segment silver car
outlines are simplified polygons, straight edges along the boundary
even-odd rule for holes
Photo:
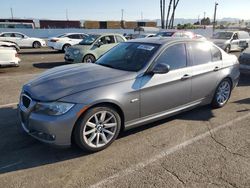
[[[44,142],[57,145],[69,145],[74,141],[80,148],[92,151],[99,151],[109,146],[117,137],[121,131],[158,120],[201,105],[212,104],[213,108],[223,107],[229,99],[232,90],[237,84],[240,76],[238,59],[234,56],[229,55],[213,44],[209,42],[187,39],[147,38],[149,39],[139,39],[121,43],[103,55],[96,63],[76,64],[63,66],[49,70],[33,80],[24,85],[20,96],[19,111],[22,127],[28,134],[37,139]]]
[[[248,47],[248,45],[250,41],[250,37],[248,32],[244,31],[219,31],[221,32],[217,32],[211,39],[211,41],[224,50],[228,53],[232,51],[239,51],[243,50]]]

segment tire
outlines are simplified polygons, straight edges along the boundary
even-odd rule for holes
[[[93,63],[97,60],[96,59],[93,55],[89,54],[87,55],[83,58],[83,63]]]
[[[33,48],[41,48],[41,43],[38,41],[33,42],[33,46],[32,44]]]
[[[228,101],[231,95],[232,89],[232,84],[230,79],[226,78],[227,79],[222,80],[218,86],[217,87],[214,95],[213,100],[211,104],[212,104],[212,107],[216,108],[220,108],[224,106],[225,106],[225,105]]]
[[[83,116],[76,124],[76,126],[73,132],[73,137],[75,141],[76,144],[82,149],[86,151],[93,152],[101,151],[102,150],[106,148],[113,143],[113,142],[117,137],[120,131],[121,127],[121,119],[119,115],[116,110],[111,107],[107,107],[103,106],[101,107],[96,107],[92,108],[86,112]]]
[[[70,44],[65,44],[62,49],[63,52],[65,52],[67,48],[71,46]]]
[[[231,49],[231,46],[229,45],[227,45],[224,50],[225,52],[230,53]]]

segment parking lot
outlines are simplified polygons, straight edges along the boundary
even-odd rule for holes
[[[16,106],[22,85],[27,81],[47,69],[65,64],[63,54],[47,48],[40,49],[22,49],[19,55],[22,61],[19,67],[8,67],[0,69],[0,86],[1,90],[0,107],[0,187],[103,187],[250,187],[250,75],[242,73],[239,84],[232,94],[230,101],[223,109],[212,109],[208,105],[194,110],[122,133],[116,141],[108,148],[103,151],[92,154],[86,153],[75,147],[69,148],[55,148],[39,142],[21,132],[17,114]]]

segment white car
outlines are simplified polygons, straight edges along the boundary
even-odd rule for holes
[[[46,44],[45,40],[39,38],[35,38],[29,37],[21,33],[15,32],[2,32],[4,33],[0,33],[0,41],[11,42],[16,44],[20,47],[31,47],[36,48],[45,47],[46,45]]]
[[[6,42],[0,41],[0,47],[7,47],[14,48],[17,52],[21,49],[20,48],[17,44],[10,42]]]
[[[0,48],[0,66],[6,65],[10,65],[19,66],[20,59],[19,58],[16,50],[11,48],[1,47]]]
[[[67,33],[60,35],[56,37],[50,38],[48,41],[48,46],[56,50],[64,51],[65,52],[67,48],[73,45],[79,44],[84,38],[88,36],[87,34],[83,33]]]

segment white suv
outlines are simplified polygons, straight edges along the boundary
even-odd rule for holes
[[[56,37],[50,38],[48,41],[48,46],[56,50],[64,51],[65,52],[67,48],[73,45],[79,44],[86,36],[88,36],[87,34],[83,33],[67,33],[60,35]]]
[[[39,38],[35,38],[29,37],[21,33],[15,32],[2,32],[4,33],[0,33],[0,41],[9,42],[15,43],[16,44],[20,47],[31,47],[36,48],[45,47],[46,45],[46,44],[45,40]]]

